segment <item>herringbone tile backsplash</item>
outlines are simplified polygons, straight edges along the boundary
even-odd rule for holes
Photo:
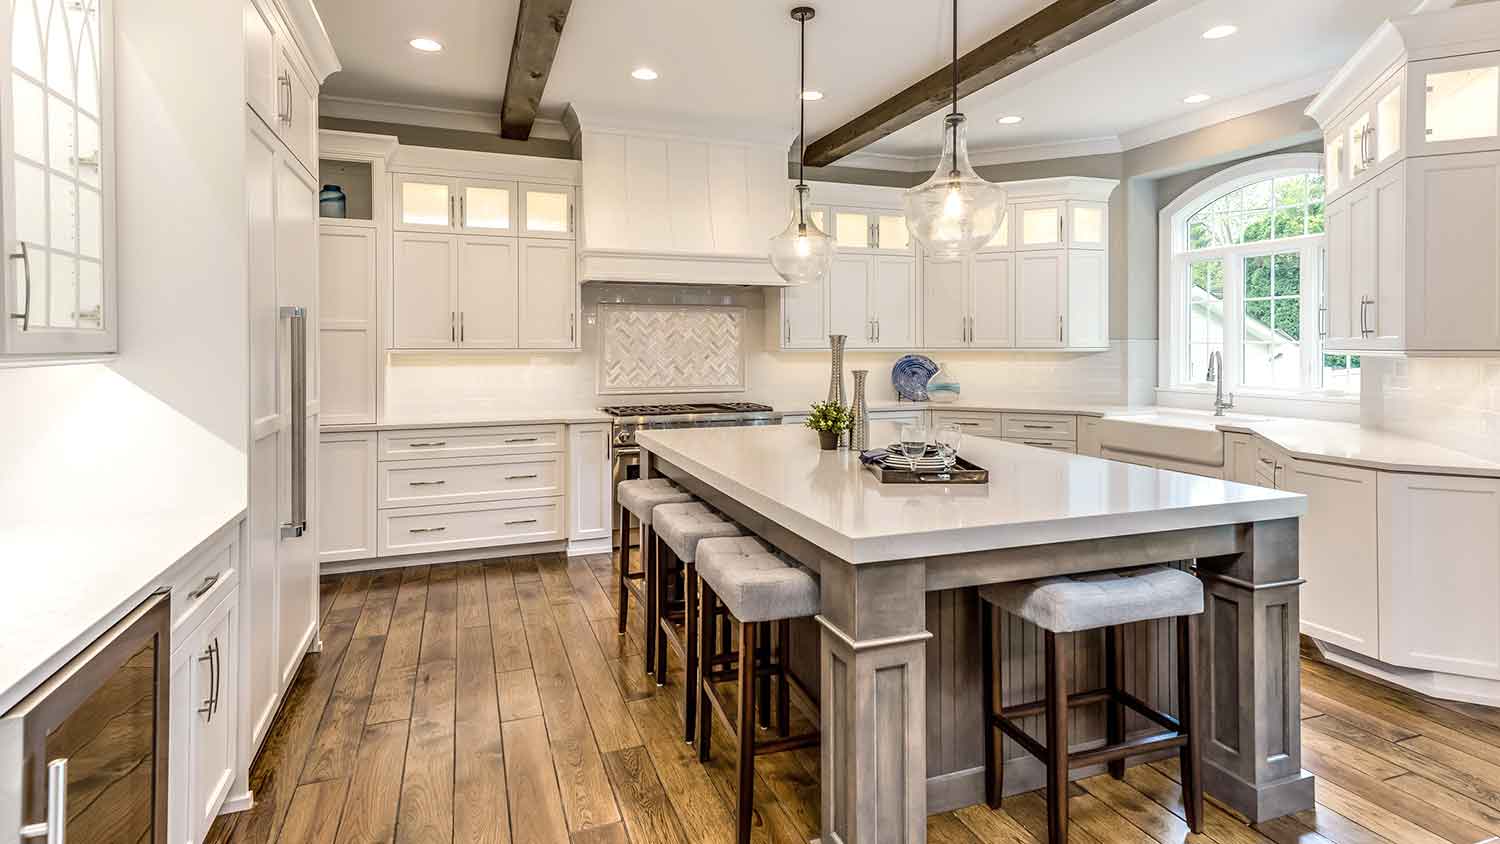
[[[599,393],[720,392],[745,389],[745,339],[746,313],[745,308],[665,305],[600,304],[599,314],[603,353],[599,360]]]

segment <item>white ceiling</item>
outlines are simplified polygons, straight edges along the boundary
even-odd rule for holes
[[[1386,18],[1411,11],[1417,0],[1159,0],[1139,13],[964,100],[972,149],[1007,148],[1139,135],[1145,127],[1223,111],[1226,101],[1258,93],[1285,101],[1310,92]],[[575,0],[542,103],[542,115],[556,118],[571,101],[606,103],[612,108],[676,113],[758,126],[796,124],[796,24],[786,15],[791,5],[731,0]],[[497,114],[520,0],[315,0],[345,69],[328,79],[325,96]],[[824,92],[824,100],[808,104],[808,136],[818,137],[948,62],[949,0],[815,0],[819,15],[808,24],[808,86]],[[1050,0],[969,0],[960,7],[960,51],[966,51],[1049,4]],[[930,156],[938,140],[940,117],[931,117],[871,146],[867,152],[899,156]],[[437,38],[447,48],[440,54],[421,54],[406,45],[418,35]],[[1232,38],[1210,42],[1199,37],[1209,26],[1228,22],[1241,28]],[[661,74],[655,82],[634,81],[629,71],[644,64]],[[1024,116],[1023,124],[1001,128],[994,119],[1009,112]],[[1199,91],[1215,98],[1206,105],[1189,106],[1181,99]]]

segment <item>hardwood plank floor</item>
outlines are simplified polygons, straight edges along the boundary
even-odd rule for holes
[[[734,761],[727,737],[719,734],[710,763],[701,766],[681,735],[682,679],[674,658],[668,684],[660,689],[643,673],[640,608],[632,604],[629,636],[615,635],[618,608],[612,560],[604,556],[571,560],[551,555],[324,577],[320,591],[324,651],[306,659],[250,773],[257,804],[248,812],[220,817],[208,838],[215,844],[449,844],[640,844],[733,841]],[[1500,711],[1414,696],[1349,674],[1304,656],[1304,765],[1319,777],[1316,809],[1255,827],[1211,800],[1201,835],[1188,833],[1175,760],[1131,768],[1123,781],[1094,776],[1073,787],[1072,844],[1500,844]],[[819,816],[818,753],[816,748],[758,758],[753,833],[755,844],[792,844],[816,836]],[[1045,841],[1045,804],[1040,792],[1008,798],[1001,812],[977,805],[928,819],[933,844],[1038,844]]]

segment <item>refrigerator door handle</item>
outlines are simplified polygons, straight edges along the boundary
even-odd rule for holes
[[[65,844],[67,810],[66,812],[68,758],[52,759],[48,764],[48,795],[46,817],[44,822],[23,826],[19,831],[19,837],[24,840],[35,839],[43,839],[46,844]]]
[[[307,529],[307,399],[307,329],[306,310],[299,306],[282,306],[280,315],[289,320],[291,386],[291,521],[281,524],[282,539],[302,537]]]

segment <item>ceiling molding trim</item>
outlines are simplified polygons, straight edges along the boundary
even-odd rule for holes
[[[320,157],[337,160],[347,158],[358,160],[380,160],[389,165],[399,146],[399,140],[393,136],[322,129],[319,133],[319,151]]]
[[[625,109],[601,103],[574,101],[568,105],[563,118],[563,123],[579,132],[620,132],[639,136],[724,143],[760,144],[789,146],[796,137],[795,124],[778,125],[764,121],[754,121],[640,109]]]
[[[320,86],[332,74],[343,69],[329,35],[312,0],[276,0],[293,31],[293,35],[310,65]]]
[[[323,95],[319,103],[321,115],[335,118],[426,127],[499,135],[499,113],[445,108],[348,97]],[[530,137],[567,141],[569,137],[560,120],[537,118]]]
[[[1334,74],[1334,68],[1211,105],[1188,114],[1121,133],[1120,140],[1123,149],[1128,150],[1154,143],[1315,95],[1319,92]]]

